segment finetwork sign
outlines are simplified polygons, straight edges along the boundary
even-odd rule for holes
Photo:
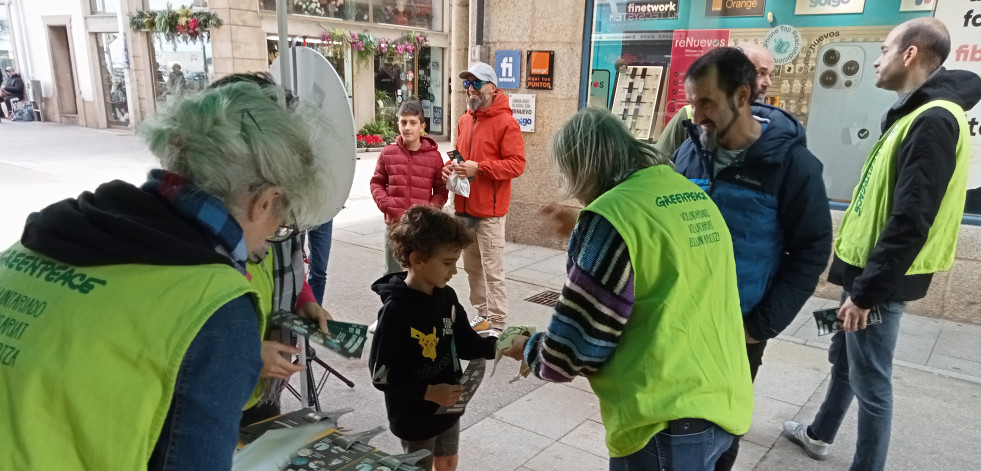
[[[501,89],[512,89],[519,88],[520,84],[521,54],[521,50],[497,50],[495,56],[495,70],[498,77],[498,82],[497,87]]]
[[[625,12],[619,12],[614,9],[611,13],[610,18],[611,21],[626,21],[656,19],[673,19],[678,18],[678,12],[679,0],[651,0],[643,2],[631,2],[627,4]]]

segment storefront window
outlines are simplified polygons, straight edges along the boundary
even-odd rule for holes
[[[442,48],[423,47],[420,54],[418,80],[418,98],[423,106],[427,132],[434,134],[443,134],[443,112],[442,89],[443,52]]]
[[[118,0],[90,0],[90,7],[91,5],[92,14],[115,14],[118,10]]]
[[[441,77],[444,66],[443,60],[444,52],[442,48],[424,47],[414,53],[381,55],[375,56],[375,81],[376,119],[388,121],[393,130],[397,130],[397,109],[405,100],[419,100],[423,107],[427,133],[440,134],[444,133],[442,90],[443,85]]]
[[[361,1],[357,0],[292,0],[293,6],[292,13],[301,15],[316,16],[340,19],[351,21],[368,21],[369,17],[369,1],[365,0]]]
[[[14,63],[13,59],[15,55],[13,48],[10,24],[6,16],[6,9],[0,8],[0,71],[1,71],[8,66],[14,67]],[[0,72],[4,80],[7,76]]]
[[[658,141],[667,122],[686,104],[684,78],[688,66],[705,51],[721,45],[757,44],[769,49],[777,61],[764,101],[790,112],[806,129],[808,147],[824,164],[824,178],[830,200],[849,202],[866,159],[880,134],[881,115],[898,99],[896,93],[876,88],[874,62],[878,57],[882,42],[894,26],[917,17],[931,16],[935,2],[889,2],[855,0],[832,7],[815,2],[768,0],[748,2],[660,0],[637,2],[630,0],[590,1],[593,14],[590,55],[590,79],[584,91],[587,105],[611,109],[639,139]],[[981,213],[981,194],[976,190],[969,191],[966,213]]]
[[[175,43],[167,42],[163,34],[152,34],[150,44],[153,60],[155,100],[159,103],[165,103],[173,100],[187,93],[204,89],[213,79],[213,60],[210,42],[206,41],[185,44],[181,40]]]
[[[125,59],[125,42],[123,37],[115,33],[96,33],[102,92],[102,97],[104,101],[107,121],[110,126],[129,126],[128,95],[124,78],[124,72],[126,68]]]
[[[442,30],[442,2],[438,0],[374,0],[373,14],[374,22],[436,30]]]
[[[331,64],[344,84],[347,95],[350,101],[352,93],[352,77],[353,73],[352,66],[352,52],[350,47],[333,47],[324,43],[322,40],[309,38],[304,40],[306,46],[314,49],[323,55]],[[278,57],[279,51],[278,38],[271,36],[267,36],[267,44],[268,60],[270,65]]]
[[[186,0],[182,1],[164,0],[144,0],[148,9],[155,10],[164,10],[168,8],[177,9],[184,5],[192,8],[208,8],[208,0]],[[103,0],[109,3],[115,0]],[[96,2],[101,0],[92,0]]]

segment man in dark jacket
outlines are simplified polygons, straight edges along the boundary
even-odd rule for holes
[[[7,66],[5,70],[8,76],[8,80],[3,84],[2,89],[3,100],[8,111],[7,117],[12,117],[13,113],[12,101],[15,99],[24,100],[25,84],[19,73],[11,67]]]
[[[675,169],[705,189],[720,209],[732,236],[751,377],[755,379],[767,340],[776,336],[791,323],[814,289],[830,255],[832,232],[829,208],[822,176],[822,165],[806,148],[804,130],[796,120],[781,109],[755,102],[757,69],[739,48],[715,48],[696,60],[686,73],[686,95],[693,106],[692,121],[686,124],[691,137],[674,153]],[[738,450],[738,440],[717,463],[716,469],[731,469]],[[693,233],[701,229],[692,224]]]
[[[950,39],[946,27],[934,18],[919,18],[899,25],[887,36],[876,64],[876,87],[897,92],[899,100],[886,112],[882,124],[883,135],[870,153],[854,198],[845,214],[835,244],[835,254],[828,280],[843,287],[842,304],[837,315],[844,330],[834,335],[828,357],[833,366],[828,393],[811,426],[790,421],[784,424],[784,433],[813,459],[824,460],[854,396],[859,399],[858,438],[851,470],[883,470],[885,466],[891,431],[892,407],[891,367],[899,329],[899,323],[905,302],[925,297],[934,273],[951,268],[965,202],[967,173],[970,160],[970,130],[964,113],[981,101],[981,80],[975,72],[949,71],[941,67],[950,51]],[[882,322],[869,327],[868,316],[875,309]]]

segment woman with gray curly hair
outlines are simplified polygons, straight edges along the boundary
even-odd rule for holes
[[[294,102],[287,106],[282,88],[249,83],[232,83],[180,100],[144,125],[142,132],[161,165],[140,188],[117,180],[29,215],[21,240],[0,254],[0,317],[15,327],[0,332],[0,409],[11,412],[0,423],[0,434],[18,443],[0,454],[0,469],[153,469],[230,470],[242,408],[259,378],[261,320],[257,315],[255,294],[246,277],[246,257],[265,243],[321,223],[331,217],[321,195],[332,184],[323,150],[312,142],[315,121]]]
[[[612,471],[632,469],[710,470],[734,437],[749,430],[753,402],[730,236],[718,208],[699,187],[674,171],[668,160],[651,145],[635,139],[620,120],[604,109],[585,108],[572,117],[552,139],[550,150],[553,166],[561,176],[568,194],[584,204],[569,240],[568,275],[547,331],[523,338],[504,354],[525,360],[536,376],[549,381],[569,382],[579,375],[586,376],[599,399]]]

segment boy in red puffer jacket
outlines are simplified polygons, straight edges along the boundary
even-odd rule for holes
[[[384,213],[386,226],[385,265],[385,274],[404,271],[394,258],[388,240],[388,234],[391,224],[397,221],[406,210],[415,205],[429,205],[440,209],[447,202],[448,191],[441,177],[441,173],[444,162],[437,145],[433,139],[421,135],[425,128],[422,104],[415,100],[403,102],[398,112],[400,136],[394,142],[383,149],[377,161],[375,172],[370,182],[372,196],[379,209]]]

